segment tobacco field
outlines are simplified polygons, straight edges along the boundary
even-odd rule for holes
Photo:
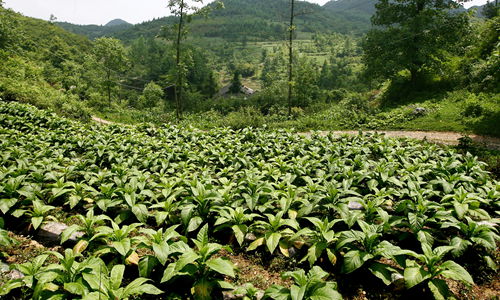
[[[9,271],[18,270],[17,278],[0,277],[0,298],[5,299],[321,299],[352,298],[349,281],[371,282],[395,295],[429,296],[438,299],[461,297],[485,274],[495,275],[498,261],[500,185],[484,168],[484,164],[471,155],[462,155],[450,148],[407,139],[390,139],[377,135],[304,137],[290,132],[248,128],[236,131],[224,128],[207,131],[173,126],[85,124],[69,120],[24,104],[0,101],[0,260],[5,260],[7,250],[15,244],[14,233],[33,237],[48,222],[60,222],[68,225],[59,238],[57,250],[43,251],[27,261],[10,263]],[[261,258],[264,264],[278,257],[284,264],[281,283],[265,287],[245,279],[232,258],[236,255]]]

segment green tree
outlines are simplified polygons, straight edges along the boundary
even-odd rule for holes
[[[296,27],[294,23],[295,13],[295,0],[290,0],[291,7],[290,12],[290,24],[288,29],[289,33],[289,42],[288,46],[289,50],[288,57],[288,98],[287,96],[288,102],[288,115],[290,116],[292,112],[292,97],[293,97],[292,93],[294,85],[293,78],[293,42],[294,34]]]
[[[372,24],[377,27],[368,32],[363,44],[364,58],[368,73],[376,77],[389,78],[394,76],[403,71],[409,72],[411,82],[415,83],[425,71],[436,70],[449,54],[458,51],[464,51],[463,47],[458,47],[462,37],[467,34],[469,26],[469,19],[467,13],[457,13],[458,3],[451,0],[379,0],[376,6],[376,12],[372,19]]]
[[[18,18],[16,18],[14,12],[8,9],[4,9],[0,1],[0,49],[11,49],[17,47],[21,40],[21,33],[19,29],[19,25]]]
[[[193,15],[198,14],[208,14],[208,7],[201,9],[193,5],[189,5],[188,1],[184,0],[169,0],[167,5],[170,10],[171,14],[175,16],[178,20],[174,27],[174,32],[173,36],[175,51],[175,83],[174,87],[175,91],[174,93],[175,97],[176,113],[177,119],[181,119],[182,115],[183,89],[187,83],[186,79],[188,68],[186,63],[182,55],[182,51],[181,42],[186,38],[188,31],[185,25],[190,22]],[[190,1],[192,4],[203,3],[203,0],[194,0]],[[173,37],[167,32],[166,37]],[[220,8],[221,3],[217,2]]]
[[[319,92],[318,83],[319,71],[315,63],[306,57],[298,57],[294,71],[294,76],[296,84],[293,89],[295,96],[293,100],[289,105],[303,107],[308,106],[317,96]]]
[[[111,103],[111,95],[112,91],[118,84],[120,74],[128,69],[128,60],[127,53],[121,41],[113,38],[103,37],[95,40],[93,52],[96,64],[94,65],[104,74],[104,78],[101,82],[102,87],[107,93],[109,103]]]
[[[240,78],[240,75],[238,71],[235,71],[234,74],[233,78],[231,81],[231,85],[229,89],[230,94],[231,93],[236,94],[240,93],[242,85]]]
[[[500,7],[498,4],[498,0],[493,1],[495,2],[491,1],[492,2],[489,1],[484,5],[482,9],[482,13],[486,18],[491,19],[495,17],[499,16]]]
[[[164,95],[164,93],[163,89],[159,85],[152,81],[146,85],[141,96],[139,98],[139,105],[143,108],[151,108],[157,106],[161,101]]]

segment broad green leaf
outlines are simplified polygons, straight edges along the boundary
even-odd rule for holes
[[[256,249],[258,247],[264,244],[264,240],[265,241],[263,237],[259,238],[252,242],[247,249],[247,251],[251,251]]]
[[[197,216],[189,220],[187,231],[190,232],[195,231],[201,225],[203,221],[201,217]]]
[[[457,213],[457,217],[460,219],[463,219],[469,208],[469,205],[465,203],[453,202],[453,206],[456,213]]]
[[[282,237],[280,233],[274,232],[276,233],[271,233],[270,235],[266,237],[266,243],[267,247],[271,254],[272,253],[273,253],[277,246],[281,237]]]
[[[62,244],[66,241],[78,230],[80,230],[80,226],[79,225],[73,224],[64,230],[61,235],[61,239],[60,243]]]
[[[221,289],[222,287],[222,289],[235,290],[236,288],[237,287],[233,284],[226,281],[220,280],[218,281],[217,281]]]
[[[150,280],[146,278],[139,277],[127,285],[123,291],[123,295],[128,298],[132,295],[141,295],[143,294],[158,295],[163,293],[164,292],[151,284],[145,284]]]
[[[472,278],[470,274],[461,266],[455,262],[450,260],[449,260],[447,261],[446,261],[440,265],[441,273],[442,276],[456,280],[461,281],[470,285],[474,285],[473,279]]]
[[[23,279],[16,279],[8,281],[7,282],[1,285],[0,286],[0,296],[4,296],[8,294],[13,290],[21,287],[25,285],[25,283],[21,280]]]
[[[484,261],[485,259],[486,264],[489,268],[493,270],[497,270],[497,266],[493,259],[489,256],[484,256]]]
[[[208,232],[208,224],[205,224],[200,230],[197,235],[197,239],[202,245],[206,245],[209,243]]]
[[[198,254],[191,250],[187,252],[182,255],[181,256],[175,264],[175,267],[177,271],[179,271],[185,267],[185,266],[194,262],[200,257]]]
[[[151,273],[153,269],[159,262],[157,258],[153,256],[149,255],[145,255],[147,256],[143,256],[139,262],[139,275],[142,277],[149,278]]]
[[[152,246],[153,248],[154,253],[155,251],[155,256],[162,265],[166,265],[165,264],[168,259],[170,255],[170,247],[166,241],[163,242],[159,244],[155,243],[154,242]]]
[[[64,289],[70,293],[73,294],[83,296],[85,292],[85,286],[82,284],[78,282],[71,282],[67,283],[64,283]]]
[[[420,230],[417,234],[417,239],[421,242],[419,243],[430,245],[428,246],[432,246],[434,242],[434,237],[428,232],[424,230]]]
[[[233,264],[228,260],[223,259],[219,257],[220,258],[211,259],[206,262],[207,266],[213,270],[217,272],[231,277],[235,277]]]
[[[164,292],[151,284],[144,284],[139,288],[138,289],[138,294],[143,294],[158,295],[163,293]]]
[[[109,296],[101,292],[92,292],[88,294],[84,296],[83,296],[82,300],[100,300],[107,299]]]
[[[419,267],[408,267],[404,270],[404,274],[405,284],[407,288],[411,288],[416,285],[431,277],[431,274],[425,270],[421,267],[417,266]]]
[[[126,256],[131,247],[131,242],[129,238],[125,238],[124,240],[112,242],[112,246],[120,255],[125,256]]]
[[[308,299],[313,300],[342,300],[342,296],[334,287],[327,284],[327,285],[316,290],[308,297]]]
[[[264,298],[269,297],[270,299],[279,300],[289,300],[290,290],[281,286],[275,285],[274,285],[266,289]]]
[[[305,294],[307,286],[301,286],[301,287],[294,285],[292,285],[290,289],[291,300],[300,300],[304,299]]]
[[[121,286],[125,269],[125,266],[123,265],[115,265],[110,272],[111,288],[116,290],[117,289]]]
[[[57,278],[59,277],[59,273],[51,271],[46,271],[38,274],[36,277],[37,278],[39,283],[49,283],[53,281]]]
[[[148,211],[147,207],[143,204],[137,204],[132,207],[132,212],[137,218],[140,222],[145,223],[147,223],[146,222],[148,215]]]
[[[428,286],[433,295],[436,300],[440,300],[455,299],[450,292],[448,287],[445,281],[444,280],[436,278],[428,282]]]
[[[163,283],[168,281],[178,274],[177,268],[176,267],[176,263],[170,263],[164,271],[162,278],[160,282]]]
[[[128,297],[132,295],[150,294],[154,295],[158,295],[164,292],[160,290],[154,286],[150,284],[145,284],[149,279],[140,277],[134,280],[124,288],[123,293],[124,297]]]
[[[387,265],[381,263],[375,262],[368,267],[372,274],[373,274],[384,282],[384,284],[389,285],[392,283],[392,273],[396,272],[397,271],[393,268]]]
[[[243,244],[245,235],[247,230],[247,226],[245,225],[234,225],[231,227],[235,235],[237,241],[240,246]]]
[[[357,250],[351,250],[345,254],[343,258],[344,262],[342,266],[342,272],[345,273],[350,273],[361,267],[365,262],[373,257],[371,254]]]
[[[9,198],[11,199],[0,199],[0,210],[3,214],[7,214],[7,213],[10,209],[11,208],[17,203],[17,199],[13,198]]]
[[[42,216],[38,217],[33,217],[31,218],[31,222],[33,226],[33,227],[35,230],[39,228],[38,227],[42,224],[44,217]]]

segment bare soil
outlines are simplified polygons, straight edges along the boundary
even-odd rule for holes
[[[106,125],[114,124],[115,123],[104,119],[101,119],[101,118],[94,116],[92,116],[92,120],[96,122],[97,123],[101,124]]]

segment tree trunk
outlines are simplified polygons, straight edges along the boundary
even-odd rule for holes
[[[110,75],[110,70],[108,70],[107,73],[107,85],[108,101],[108,102],[111,107],[111,83],[110,79],[111,73]]]
[[[295,18],[294,8],[295,0],[291,0],[291,12],[290,17],[289,38],[289,49],[288,78],[288,114],[290,117],[291,113],[292,105],[293,71],[293,44],[294,22],[294,16]]]
[[[413,28],[413,36],[411,48],[412,65],[409,70],[410,72],[410,82],[414,88],[418,82],[419,72],[420,66],[423,64],[420,62],[419,47],[419,41],[418,32],[422,32],[420,30],[421,25],[419,21],[418,17],[421,12],[425,7],[425,2],[421,0],[416,0],[416,13],[417,21],[415,24],[415,28]]]
[[[178,22],[178,29],[176,43],[176,69],[177,67],[176,74],[176,83],[174,87],[175,100],[176,104],[176,118],[180,121],[182,117],[182,102],[183,82],[180,69],[181,55],[180,43],[181,39],[183,22],[184,6],[184,0],[181,1],[179,24]]]

